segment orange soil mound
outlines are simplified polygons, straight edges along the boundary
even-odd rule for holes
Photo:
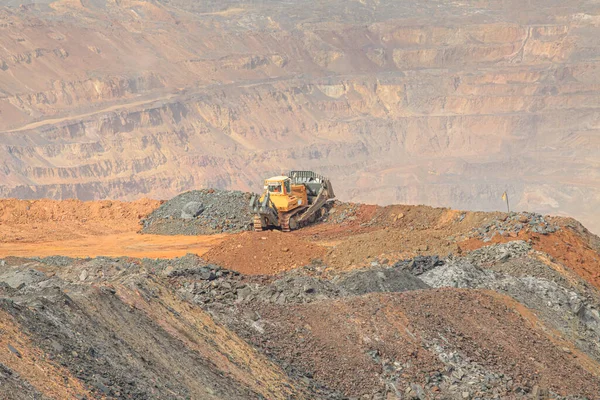
[[[283,233],[279,231],[266,231],[264,232],[244,232],[231,237],[207,252],[203,257],[208,261],[249,275],[274,274],[310,263],[312,259],[322,258],[326,250],[321,246],[304,240],[291,233]]]
[[[182,256],[188,253],[203,254],[212,246],[224,240],[225,235],[201,236],[163,236],[138,234],[140,219],[148,215],[160,205],[162,201],[143,199],[131,202],[113,201],[96,201],[84,202],[77,200],[56,201],[52,200],[23,200],[8,199],[0,201],[0,257],[14,256],[25,257],[42,257],[56,255],[75,257],[117,256],[160,258],[170,258]]]
[[[599,254],[585,243],[582,237],[577,235],[568,229],[558,231],[554,234],[545,236],[537,236],[533,241],[534,248],[540,251],[547,253],[574,271],[593,285],[600,289],[600,259]]]
[[[104,235],[112,233],[129,232],[136,232],[139,228],[139,220],[147,215],[160,205],[161,201],[145,199],[138,200],[133,202],[111,201],[95,201],[85,202],[78,200],[69,200],[59,201],[43,199],[30,201],[26,200],[6,199],[0,201],[0,242],[11,242],[15,241],[40,243],[41,242],[76,238],[93,235]]]

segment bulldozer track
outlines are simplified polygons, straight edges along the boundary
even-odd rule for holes
[[[291,219],[297,218],[300,213],[306,209],[301,207],[301,209],[297,209],[290,212],[284,214],[280,214],[280,226],[283,232],[289,232],[297,229],[301,226],[296,219],[296,223]]]
[[[261,217],[256,215],[254,218],[253,222],[254,224],[254,231],[258,232],[262,232],[263,230],[262,222]]]
[[[293,215],[288,213],[289,214],[285,214],[281,215],[280,219],[281,223],[280,223],[282,231],[285,232],[289,232],[291,231],[290,226],[290,220]]]

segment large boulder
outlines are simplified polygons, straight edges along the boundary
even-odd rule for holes
[[[191,201],[193,202],[188,202],[183,208],[181,214],[181,218],[186,219],[192,219],[198,217],[204,210],[205,209],[202,203],[198,202],[195,202]]]

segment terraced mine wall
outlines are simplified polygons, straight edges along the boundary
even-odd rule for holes
[[[342,200],[384,204],[407,203],[484,210],[503,210],[502,193],[508,189],[514,208],[575,216],[596,232],[600,225],[594,205],[600,200],[597,170],[598,88],[598,5],[591,1],[552,3],[543,0],[465,3],[407,1],[299,3],[272,1],[242,6],[230,2],[210,3],[179,0],[152,2],[56,2],[0,9],[0,196],[26,198],[133,199],[141,197],[168,199],[183,191],[213,187],[257,192],[265,176],[300,167],[319,171],[332,179]]]

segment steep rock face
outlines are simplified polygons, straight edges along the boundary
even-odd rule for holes
[[[598,7],[591,2],[575,1],[553,5],[543,2],[464,5],[446,3],[376,2],[283,3],[272,1],[242,6],[179,0],[150,3],[138,1],[55,2],[0,10],[0,196],[97,199],[106,198],[170,197],[183,190],[207,186],[258,191],[262,177],[292,168],[313,168],[333,178],[339,198],[382,203],[422,203],[489,210],[502,208],[501,193],[508,189],[514,207],[576,216],[597,232],[600,223],[593,206],[600,198],[600,175],[598,171],[599,82]]]

